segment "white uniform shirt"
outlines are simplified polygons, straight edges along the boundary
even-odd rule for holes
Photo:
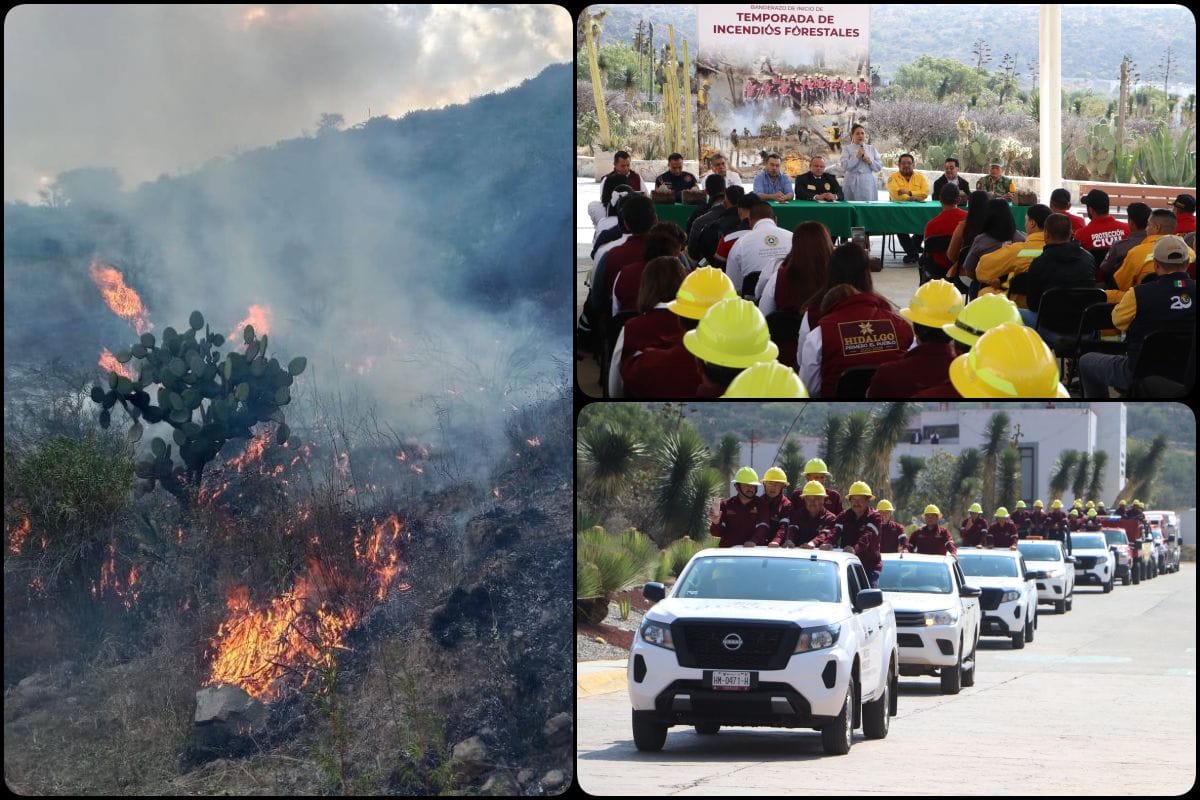
[[[750,274],[774,269],[787,255],[791,247],[792,233],[777,226],[773,220],[766,218],[757,221],[749,232],[737,240],[730,251],[725,270],[735,289],[740,294],[743,281]],[[765,276],[760,274],[760,281]]]
[[[726,186],[739,185],[743,185],[743,180],[741,176],[733,170],[727,169],[725,177],[726,182]],[[701,176],[698,180],[698,185],[703,189],[707,175],[716,174],[710,171]]]

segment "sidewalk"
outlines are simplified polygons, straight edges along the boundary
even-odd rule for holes
[[[625,690],[627,661],[622,659],[577,662],[577,697],[581,698]]]

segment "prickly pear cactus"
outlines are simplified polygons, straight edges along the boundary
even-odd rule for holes
[[[151,442],[151,456],[136,465],[136,475],[144,481],[143,489],[148,492],[160,484],[186,505],[200,483],[203,471],[229,439],[250,439],[255,424],[271,421],[278,423],[277,440],[282,444],[290,434],[282,408],[291,402],[290,386],[305,369],[307,359],[297,356],[286,367],[267,355],[268,336],[257,337],[252,326],[245,327],[241,352],[233,351],[222,357],[225,336],[211,330],[198,310],[191,313],[188,328],[181,333],[168,326],[160,339],[146,332],[131,347],[116,354],[118,363],[136,362],[134,380],[110,371],[107,389],[99,384],[92,387],[91,399],[102,407],[99,423],[106,428],[112,423],[112,409],[119,404],[133,422],[126,436],[132,443],[142,439],[144,424],[167,423],[174,429],[171,443],[157,437]],[[181,466],[175,462],[176,447]]]

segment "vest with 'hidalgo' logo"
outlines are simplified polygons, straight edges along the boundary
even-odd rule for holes
[[[873,293],[859,293],[839,302],[820,319],[819,325],[822,332],[822,397],[835,398],[838,379],[845,370],[858,366],[876,366],[897,359],[908,351],[915,337],[910,323],[894,312],[886,299]]]

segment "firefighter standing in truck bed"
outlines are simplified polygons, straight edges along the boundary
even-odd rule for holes
[[[769,528],[770,514],[766,499],[757,495],[757,490],[760,485],[756,472],[751,467],[741,467],[734,476],[735,495],[721,502],[719,511],[710,511],[710,535],[720,539],[719,547],[750,546],[766,542]]]
[[[928,504],[925,509],[923,514],[925,525],[913,533],[910,539],[908,547],[909,551],[921,554],[936,555],[956,555],[957,549],[953,538],[947,529],[939,524],[941,513],[936,505]]]
[[[763,474],[762,479],[770,517],[768,528],[771,540],[786,537],[791,526],[791,520],[794,509],[793,505],[787,494],[788,480],[785,472],[777,466],[772,466]]]
[[[804,470],[806,481],[816,481],[825,486],[826,496],[824,503],[827,510],[836,516],[844,511],[840,494],[826,485],[831,476],[824,461],[819,458],[812,458],[806,464]],[[794,506],[802,505],[803,501],[799,488],[792,494],[791,499]]]
[[[895,508],[889,500],[885,499],[877,503],[876,510],[882,521],[880,527],[880,551],[890,553],[901,552],[907,549],[908,538],[902,525],[891,518]]]
[[[826,490],[818,481],[808,481],[800,492],[802,499],[801,505],[793,505],[790,529],[784,537],[777,536],[771,541],[770,546],[779,546],[790,547],[807,545],[815,538],[833,529],[837,518],[825,508]]]
[[[982,506],[978,503],[973,503],[968,510],[969,516],[960,523],[960,536],[962,547],[972,547],[984,544],[985,539],[988,529],[988,525],[982,515]]]
[[[833,529],[813,539],[806,547],[819,547],[823,549],[839,548],[857,555],[870,577],[870,586],[875,589],[882,567],[880,548],[880,516],[868,505],[873,496],[868,485],[862,481],[856,481],[850,486],[847,495],[851,507],[838,516]]]

